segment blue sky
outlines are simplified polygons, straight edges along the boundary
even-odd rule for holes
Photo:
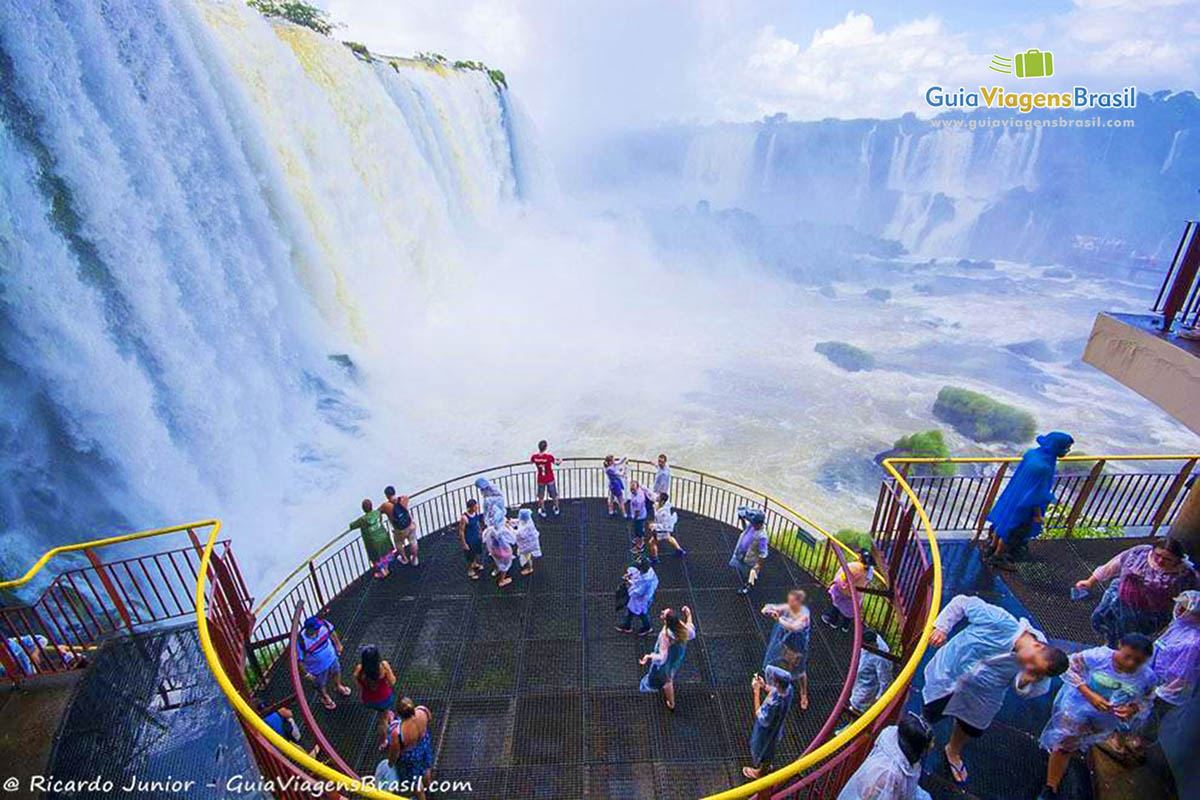
[[[548,138],[563,147],[576,136],[678,121],[744,121],[783,111],[794,119],[931,114],[923,99],[925,88],[934,83],[950,88],[998,83],[1012,89],[1062,89],[1078,84],[1109,91],[1133,84],[1144,90],[1196,88],[1200,76],[1200,17],[1195,0],[1013,0],[1006,2],[871,2],[848,5],[796,0],[444,0],[438,4],[399,0],[320,0],[345,27],[337,33],[388,54],[407,55],[419,50],[437,50],[453,58],[479,58],[506,71],[513,89]],[[1054,51],[1057,75],[1034,86],[987,71],[991,54],[1008,55],[1034,47]]]

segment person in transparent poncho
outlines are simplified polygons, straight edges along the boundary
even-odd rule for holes
[[[778,666],[789,673],[793,686],[799,686],[799,702],[801,710],[807,710],[809,703],[807,670],[811,621],[809,610],[806,605],[806,593],[799,589],[789,591],[786,603],[763,605],[761,613],[775,621],[762,664],[764,673],[768,666]]]
[[[935,742],[932,727],[922,717],[907,712],[895,726],[884,728],[876,739],[869,755],[850,778],[837,796],[837,800],[930,800],[930,794],[919,786],[922,759]]]
[[[540,547],[540,534],[533,520],[531,510],[522,508],[519,512],[515,535],[515,541],[520,562],[522,575],[532,575],[534,571],[534,559],[543,556]]]
[[[747,594],[754,583],[769,553],[769,537],[765,527],[766,518],[763,511],[743,506],[737,509],[737,518],[745,524],[745,528],[739,537],[729,563],[737,572],[743,584],[738,590],[738,594]]]
[[[894,666],[892,661],[882,654],[891,653],[887,643],[879,633],[871,629],[863,629],[863,644],[850,700],[850,708],[861,715],[882,696],[892,681]],[[868,645],[874,648],[878,653],[867,649]]]
[[[754,675],[751,684],[754,708],[754,722],[751,731],[749,747],[753,765],[743,768],[743,776],[752,779],[757,779],[770,770],[777,744],[783,733],[787,717],[793,703],[794,695],[790,675],[787,671],[774,666],[768,666],[764,671],[764,675]]]
[[[1066,654],[1047,644],[1045,635],[1024,619],[1019,620],[1003,609],[974,596],[958,595],[949,602],[936,618],[928,644],[939,650],[924,668],[923,715],[933,724],[945,716],[953,720],[952,733],[944,752],[954,780],[962,786],[969,776],[961,752],[969,739],[982,736],[1000,709],[1009,690],[1014,690],[1019,697],[1032,698],[1048,693],[1052,677],[1062,674],[1068,667]],[[962,630],[951,635],[957,625],[965,620],[966,625]]]
[[[685,659],[688,642],[695,638],[696,630],[691,610],[688,606],[683,606],[678,614],[668,607],[660,613],[661,627],[654,651],[641,657],[639,664],[650,667],[639,683],[640,691],[648,693],[661,691],[667,708],[674,712],[675,706],[674,677]]]
[[[1063,684],[1054,701],[1051,717],[1040,735],[1039,743],[1049,754],[1046,784],[1038,800],[1054,800],[1072,754],[1083,751],[1103,741],[1120,728],[1135,726],[1148,717],[1159,681],[1149,662],[1153,649],[1152,641],[1143,634],[1131,633],[1124,636],[1116,649],[1101,646],[1070,655],[1070,668],[1063,676]]]

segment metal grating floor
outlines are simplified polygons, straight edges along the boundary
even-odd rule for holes
[[[1075,582],[1086,578],[1092,570],[1126,549],[1150,541],[1149,539],[1113,539],[1036,540],[1030,544],[1028,559],[1016,563],[1016,570],[998,572],[1000,577],[1024,607],[1034,615],[1045,633],[1053,639],[1079,642],[1088,646],[1103,644],[1103,638],[1091,628],[1091,613],[1100,599],[1100,590],[1094,590],[1090,597],[1077,601],[1070,600],[1070,591]]]
[[[628,561],[628,523],[608,518],[602,501],[564,501],[562,516],[538,521],[544,554],[533,577],[519,576],[502,591],[491,580],[468,581],[455,533],[438,532],[421,539],[421,567],[396,569],[386,580],[360,580],[332,604],[326,615],[344,641],[343,676],[348,681],[362,645],[376,643],[393,666],[403,691],[434,712],[437,779],[471,781],[471,798],[694,798],[740,783],[751,723],[750,675],[759,669],[769,625],[757,611],[764,602],[782,602],[789,587],[807,588],[815,619],[828,601],[813,579],[778,554],[772,554],[763,577],[747,598],[736,595],[737,578],[727,564],[736,530],[717,521],[682,512],[677,535],[690,552],[685,559],[666,552],[657,568],[661,582],[651,614],[667,606],[691,605],[699,633],[676,680],[677,711],[668,713],[659,696],[639,693],[639,657],[653,649],[653,637],[637,638],[617,633],[613,593]],[[780,757],[797,757],[825,721],[841,688],[849,658],[850,636],[815,623],[811,642],[809,710],[793,712]],[[381,757],[374,735],[375,714],[350,697],[329,713],[310,695],[313,712],[339,753],[362,774],[371,774]],[[290,678],[277,668],[264,695],[270,698],[290,695]]]

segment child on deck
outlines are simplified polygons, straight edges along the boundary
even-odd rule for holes
[[[658,563],[659,542],[666,542],[672,545],[676,551],[676,556],[685,556],[686,552],[681,546],[673,534],[678,521],[678,515],[670,501],[669,495],[665,491],[658,494],[658,502],[654,518],[650,525],[652,535],[649,539],[649,551],[651,564]]]
[[[352,690],[341,681],[339,658],[343,648],[340,640],[331,623],[312,615],[305,622],[297,638],[298,655],[304,670],[317,686],[321,703],[328,710],[336,710],[336,704],[326,688],[331,684],[342,695],[350,695]]]
[[[539,558],[542,554],[540,547],[540,535],[533,521],[531,510],[522,508],[519,512],[515,536],[516,544],[523,575],[532,575],[534,571],[534,558]]]
[[[608,497],[607,501],[608,513],[610,517],[616,517],[618,509],[621,516],[625,516],[625,484],[626,458],[617,459],[611,454],[604,458],[604,471],[608,484]]]
[[[505,521],[498,524],[490,524],[485,530],[483,536],[484,547],[494,563],[493,576],[497,577],[497,586],[502,588],[512,582],[512,578],[508,575],[514,560],[514,551],[513,546],[516,541],[513,530]]]
[[[465,559],[467,563],[467,576],[472,580],[478,580],[484,568],[482,561],[483,547],[483,522],[484,518],[475,499],[471,498],[467,500],[465,512],[460,516],[458,525],[459,533]]]

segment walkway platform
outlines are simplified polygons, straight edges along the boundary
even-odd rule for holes
[[[684,559],[665,552],[657,569],[661,581],[652,611],[690,605],[699,630],[677,680],[677,711],[670,713],[657,695],[639,693],[639,657],[653,649],[654,637],[637,638],[617,632],[613,596],[628,561],[629,523],[607,517],[603,500],[564,501],[562,516],[537,519],[544,554],[533,577],[518,576],[502,590],[491,580],[468,581],[456,532],[442,530],[421,538],[421,567],[396,566],[388,579],[360,578],[326,612],[344,642],[343,677],[349,683],[362,645],[377,644],[398,675],[399,689],[434,712],[435,777],[472,782],[471,798],[553,799],[676,798],[690,800],[741,783],[752,719],[751,676],[760,666],[771,623],[758,612],[765,602],[782,602],[791,587],[807,589],[814,617],[810,662],[810,708],[793,710],[779,755],[780,764],[799,755],[825,722],[841,690],[850,656],[851,636],[814,621],[829,600],[820,585],[785,558],[773,553],[762,576],[747,598],[736,594],[737,576],[727,565],[738,530],[713,520],[682,512],[676,535],[689,551]],[[309,702],[322,729],[343,758],[361,774],[372,774],[382,756],[374,732],[376,716],[354,697],[340,698],[337,710],[325,711],[310,688]],[[273,701],[293,693],[285,662],[275,667],[263,696]],[[306,730],[304,747],[314,744]]]
[[[1103,644],[1103,639],[1090,628],[1090,613],[1100,599],[1098,595],[1076,602],[1070,600],[1070,587],[1113,556],[1147,539],[1105,539],[1037,540],[1031,543],[1029,557],[1012,571],[991,570],[982,563],[978,549],[963,541],[941,543],[945,580],[943,604],[959,593],[974,594],[1032,622],[1068,653]],[[940,748],[927,757],[924,784],[936,800],[1033,800],[1043,787],[1047,757],[1038,744],[1038,736],[1049,718],[1052,700],[1062,681],[1057,680],[1049,695],[1029,701],[1018,700],[1011,692],[992,727],[983,738],[968,745],[964,757],[971,776],[966,790],[954,786]],[[1060,790],[1063,800],[1150,800],[1149,796],[1128,793],[1123,786],[1155,786],[1154,800],[1173,800],[1173,782],[1160,749],[1153,749],[1145,768],[1150,774],[1136,775],[1105,758],[1099,765],[1076,757]],[[919,707],[919,688],[923,683],[923,670],[919,670],[914,683],[913,709]],[[944,742],[950,730],[948,721],[938,725],[939,741]]]

